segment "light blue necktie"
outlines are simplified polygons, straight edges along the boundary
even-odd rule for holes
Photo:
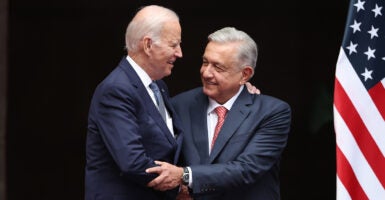
[[[158,87],[156,83],[154,82],[152,82],[149,86],[154,93],[156,101],[158,105],[158,109],[164,121],[166,122],[166,110],[164,102],[162,96]]]

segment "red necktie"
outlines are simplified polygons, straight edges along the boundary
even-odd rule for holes
[[[219,106],[215,108],[215,111],[218,117],[218,120],[215,129],[214,134],[211,145],[211,149],[213,148],[216,138],[217,140],[218,134],[224,122],[226,113],[227,113],[227,109],[223,106]]]

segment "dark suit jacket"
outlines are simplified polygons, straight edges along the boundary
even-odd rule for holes
[[[291,110],[288,104],[278,99],[265,95],[259,95],[249,94],[245,87],[228,113],[210,156],[208,152],[207,116],[208,98],[203,93],[201,87],[177,95],[171,100],[182,121],[184,130],[183,154],[185,165],[191,167],[193,180],[192,192],[195,199],[237,200],[271,200],[280,199],[279,162],[283,151],[287,143],[291,120]]]
[[[178,137],[173,138],[157,109],[135,71],[124,57],[117,67],[97,86],[92,99],[89,112],[86,148],[85,189],[85,200],[103,199],[107,200],[118,199],[122,200],[147,199],[151,200],[158,199],[165,199],[165,196],[174,196],[176,191],[158,192],[145,186],[145,185],[156,176],[145,173],[145,169],[155,166],[154,159],[176,164],[179,158],[183,136],[180,123],[176,117],[174,110],[170,105],[170,100],[168,96],[168,89],[163,81],[156,81],[162,93],[166,107],[173,118],[174,132]]]

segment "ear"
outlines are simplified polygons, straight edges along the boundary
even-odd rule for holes
[[[247,66],[243,68],[242,71],[242,77],[240,82],[242,83],[240,84],[245,84],[252,76],[254,72],[253,68],[251,66]]]
[[[143,42],[142,43],[144,52],[149,55],[150,53],[151,48],[152,44],[152,39],[150,37],[146,36],[143,38]]]

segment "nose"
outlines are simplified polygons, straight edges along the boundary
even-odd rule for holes
[[[201,76],[204,77],[209,78],[207,77],[212,77],[212,71],[211,73],[212,68],[211,65],[202,65],[201,70]]]
[[[183,57],[183,55],[181,47],[179,46],[176,50],[175,55],[176,57],[181,58]]]

